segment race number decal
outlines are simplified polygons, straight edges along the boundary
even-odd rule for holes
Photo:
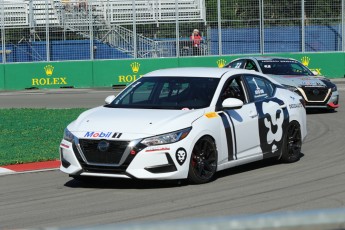
[[[183,148],[179,148],[178,150],[177,148],[176,155],[176,159],[178,163],[182,166],[186,160],[187,156],[187,153],[185,149]]]

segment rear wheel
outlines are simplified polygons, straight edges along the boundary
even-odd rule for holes
[[[215,143],[212,138],[208,136],[205,136],[198,140],[193,149],[191,157],[188,178],[189,182],[196,184],[206,183],[212,180],[216,172],[217,166],[217,151]]]
[[[283,162],[290,163],[295,162],[299,160],[301,155],[302,140],[301,135],[301,131],[299,123],[295,121],[292,121],[287,128],[286,131],[283,142],[283,147],[282,152],[281,159]]]

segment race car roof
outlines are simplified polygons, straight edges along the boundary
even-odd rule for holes
[[[220,78],[226,73],[228,73],[232,75],[237,74],[249,73],[253,73],[254,72],[250,70],[238,69],[223,68],[213,67],[183,67],[181,68],[174,68],[162,69],[154,71],[151,72],[144,75],[144,77],[198,77],[205,77]]]
[[[249,57],[255,59],[259,61],[263,61],[276,60],[284,60],[297,61],[294,59],[285,57],[281,57],[265,56],[251,56],[253,57]],[[240,58],[238,59],[242,59],[244,58]]]

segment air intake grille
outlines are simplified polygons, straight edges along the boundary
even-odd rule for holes
[[[79,141],[80,147],[84,156],[88,163],[95,164],[119,164],[120,161],[126,148],[129,143],[128,141],[105,141],[109,144],[107,148],[101,151],[99,147],[99,143],[105,140],[98,140],[80,139]]]
[[[308,101],[311,102],[321,101],[325,101],[326,102],[328,98],[326,97],[331,95],[329,93],[328,95],[328,90],[327,88],[313,87],[302,87],[303,91],[304,91]]]

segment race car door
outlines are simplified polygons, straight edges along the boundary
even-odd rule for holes
[[[227,158],[220,161],[230,161],[250,157],[256,155],[261,152],[259,147],[260,147],[258,124],[258,112],[257,114],[255,103],[251,101],[241,76],[237,76],[237,77],[229,79],[222,91],[221,95],[218,101],[218,105],[227,98],[232,97],[242,100],[244,104],[240,109],[223,109],[219,114],[221,117],[225,130],[226,138],[225,142],[227,146],[228,152]]]
[[[248,86],[248,90],[250,94],[251,100],[254,102],[258,116],[258,120],[257,129],[259,133],[259,139],[260,150],[263,154],[263,158],[267,158],[276,155],[281,151],[283,139],[283,132],[288,124],[288,119],[289,117],[286,105],[283,101],[275,97],[274,96],[276,86],[268,80],[260,76],[254,75],[245,75],[244,78]]]

